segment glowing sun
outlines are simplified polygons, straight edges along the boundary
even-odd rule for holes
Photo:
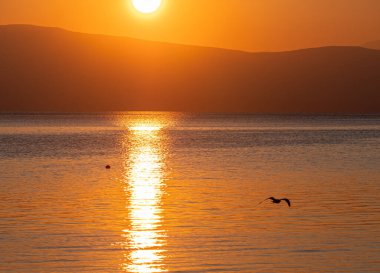
[[[149,14],[154,12],[158,10],[160,7],[162,3],[162,0],[132,0],[132,3],[135,9],[140,12],[144,14]]]

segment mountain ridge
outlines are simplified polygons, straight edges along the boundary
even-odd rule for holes
[[[370,49],[380,50],[380,40],[376,40],[374,41],[368,42],[362,45],[362,47]]]
[[[0,102],[0,111],[53,111],[60,112],[147,110],[217,112],[303,113],[380,113],[379,105],[380,75],[380,51],[356,47],[324,47],[281,52],[264,52],[256,53],[216,48],[173,44],[147,41],[126,37],[86,34],[68,31],[58,28],[49,28],[24,25],[0,26],[0,93],[3,98]]]

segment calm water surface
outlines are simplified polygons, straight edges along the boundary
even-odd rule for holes
[[[380,272],[380,116],[287,116],[158,113],[135,113],[48,115],[19,115],[0,114],[0,272],[283,272]],[[270,196],[291,198],[293,205],[290,209],[285,204],[257,203]],[[104,169],[107,164],[113,167],[109,170]]]

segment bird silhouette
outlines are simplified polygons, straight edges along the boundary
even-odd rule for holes
[[[273,197],[269,197],[258,204],[259,205],[267,200],[272,200],[272,203],[277,204],[281,203],[281,201],[285,201],[288,205],[290,207],[291,207],[291,203],[289,199],[285,198],[279,199],[277,199]]]

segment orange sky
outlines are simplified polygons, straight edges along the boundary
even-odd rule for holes
[[[380,40],[380,0],[165,0],[165,5],[160,12],[152,16],[140,16],[130,9],[129,0],[0,0],[0,24],[22,23],[49,26],[56,26],[75,31],[128,36],[145,39],[254,51],[278,51],[291,49],[329,45],[356,45],[373,40]]]

